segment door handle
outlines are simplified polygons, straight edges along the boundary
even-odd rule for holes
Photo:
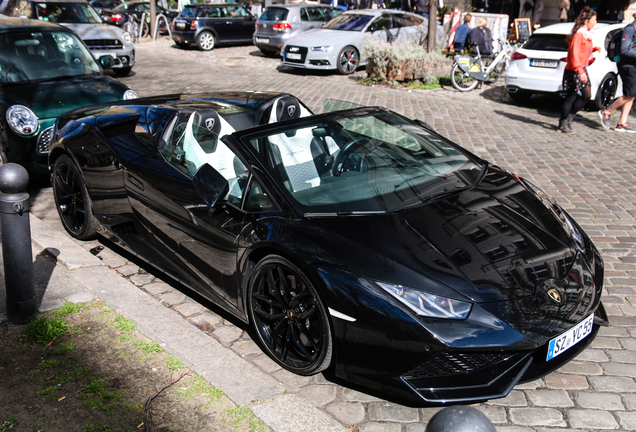
[[[230,25],[233,23],[230,21],[226,21],[226,24]]]

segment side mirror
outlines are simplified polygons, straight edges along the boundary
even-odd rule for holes
[[[210,208],[214,207],[219,201],[226,196],[229,191],[229,185],[227,180],[217,171],[208,164],[206,163],[199,168],[194,175],[193,180],[193,184],[195,189],[200,196]]]
[[[104,69],[108,69],[112,67],[113,61],[112,57],[107,55],[103,56],[102,55],[99,59],[101,65]]]

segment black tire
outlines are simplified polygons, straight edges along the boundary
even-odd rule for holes
[[[467,73],[463,72],[459,67],[458,63],[454,63],[452,67],[451,74],[451,82],[454,88],[462,92],[467,92],[472,90],[476,88],[479,83],[479,81],[473,78]]]
[[[182,49],[183,49],[187,48],[188,44],[183,42],[175,41],[176,46]]]
[[[318,373],[328,368],[331,362],[333,348],[330,322],[324,305],[313,285],[300,269],[286,259],[276,255],[269,255],[257,264],[249,280],[247,298],[249,319],[265,352],[283,368],[300,375],[310,375]]]
[[[204,51],[208,51],[213,49],[216,45],[216,39],[214,35],[207,31],[205,31],[200,33],[197,37],[196,42],[199,49]]]
[[[513,101],[519,103],[524,103],[529,101],[532,95],[532,93],[526,92],[521,90],[517,90],[517,92],[513,93],[508,93],[508,94]]]
[[[115,74],[116,75],[120,77],[127,76],[129,75],[132,69],[132,65],[131,67],[125,67],[112,69]]]
[[[356,48],[352,46],[347,46],[342,49],[338,55],[337,60],[337,68],[339,73],[345,75],[353,74],[357,69],[360,62],[360,57],[358,52]]]
[[[63,225],[66,230],[72,237],[82,240],[89,240],[96,237],[96,229],[97,223],[93,215],[92,208],[92,204],[84,181],[81,172],[71,158],[66,155],[62,155],[55,162],[53,170],[53,192],[57,210]]]
[[[616,93],[618,86],[618,81],[616,75],[612,73],[607,73],[601,81],[597,90],[595,98],[590,104],[595,109],[601,110],[607,108],[614,101]]]
[[[279,55],[279,52],[274,50],[268,50],[263,48],[259,48],[262,54],[268,57],[275,57]]]

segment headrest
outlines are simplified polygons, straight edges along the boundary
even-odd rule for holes
[[[295,97],[289,96],[285,96],[277,99],[276,114],[276,119],[280,122],[301,117],[301,112],[300,105],[298,101]]]
[[[193,128],[193,135],[203,150],[207,153],[211,153],[215,151],[218,138],[221,132],[222,126],[221,120],[217,112],[213,110],[202,110],[193,113],[192,124],[198,126]]]

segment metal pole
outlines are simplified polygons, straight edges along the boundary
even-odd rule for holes
[[[7,316],[10,321],[17,324],[25,324],[35,319],[37,312],[37,301],[34,282],[29,215],[29,196],[25,191],[29,182],[29,177],[26,169],[14,162],[0,166],[0,220],[2,232],[2,245],[5,279]]]

